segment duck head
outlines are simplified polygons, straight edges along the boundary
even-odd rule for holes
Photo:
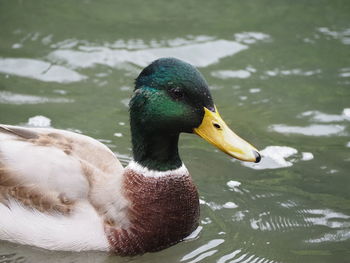
[[[178,137],[181,132],[194,133],[198,135],[224,152],[231,156],[243,161],[259,162],[261,158],[256,148],[235,134],[226,124],[221,117],[214,103],[206,81],[200,72],[191,65],[175,58],[163,58],[155,61],[145,68],[136,79],[134,94],[130,102],[130,121],[131,125],[134,159],[147,167],[151,169],[163,170],[177,167],[181,164],[177,150]],[[152,159],[162,159],[153,164]],[[169,164],[161,166],[162,161]]]

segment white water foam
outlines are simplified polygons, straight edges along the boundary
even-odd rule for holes
[[[306,161],[308,161],[314,159],[314,155],[310,152],[302,152],[302,156],[301,160]]]
[[[222,205],[215,202],[211,201],[208,202],[202,199],[199,200],[199,201],[201,205],[205,205],[207,206],[214,211],[223,209],[224,208],[229,209],[233,209],[238,207],[238,205],[233,202],[229,201],[223,204]]]
[[[39,115],[37,116],[36,116],[29,118],[27,123],[26,126],[35,127],[51,127],[51,120],[45,116]]]
[[[297,149],[291,147],[285,146],[267,146],[266,148],[260,151],[262,158],[259,163],[254,163],[242,162],[242,165],[256,170],[273,169],[288,167],[292,166],[294,162],[301,161],[309,161],[314,159],[314,155],[310,152],[303,152],[299,155]],[[226,184],[235,191],[239,190],[235,187],[232,188],[229,184],[231,181]],[[291,159],[289,158],[294,157]]]
[[[239,206],[233,202],[225,202],[227,203],[223,204],[223,208],[232,209],[236,208]]]
[[[242,184],[240,182],[232,180],[231,180],[226,183],[228,187],[230,187],[232,189],[237,188]]]
[[[260,162],[258,163],[254,163],[242,162],[243,165],[247,167],[258,170],[269,169],[274,169],[292,166],[293,165],[291,161],[287,161],[286,159],[294,155],[298,152],[297,150],[291,147],[283,146],[267,146],[266,148],[260,151],[262,158]]]
[[[314,155],[310,152],[302,152],[301,155],[297,155],[298,150],[291,147],[285,146],[267,146],[266,148],[260,151],[262,157],[260,163],[254,163],[242,162],[242,165],[256,170],[273,169],[288,167],[292,166],[294,162],[301,161],[309,161],[314,159]],[[286,160],[291,157],[294,158],[291,160]],[[235,189],[237,188],[232,188]]]

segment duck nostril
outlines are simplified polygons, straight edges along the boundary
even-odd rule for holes
[[[219,124],[215,123],[213,123],[213,126],[218,129],[222,128],[221,127]]]
[[[255,163],[259,163],[261,160],[261,156],[257,151],[253,151],[255,158],[256,158]]]

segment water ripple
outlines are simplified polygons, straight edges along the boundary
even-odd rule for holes
[[[189,262],[193,262],[191,263],[197,262],[202,259],[206,257],[210,256],[217,252],[217,250],[215,250],[207,251],[214,248],[225,242],[225,240],[223,239],[214,239],[194,250],[182,257],[183,258],[179,261],[185,261],[193,258],[196,257],[198,257],[193,260]]]
[[[219,263],[277,263],[277,261],[267,259],[263,257],[260,257],[250,253],[244,252],[246,253],[242,253],[242,249],[238,249],[230,253],[219,258],[216,262]]]
[[[229,254],[223,256],[217,260],[217,263],[225,263],[229,260],[235,258],[235,256],[241,252],[240,248],[239,250],[235,250],[235,251]]]

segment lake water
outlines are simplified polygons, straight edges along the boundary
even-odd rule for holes
[[[34,1],[0,0],[0,122],[15,125],[48,126],[80,132],[98,139],[107,145],[127,164],[131,156],[127,105],[133,89],[133,81],[143,67],[158,57],[171,56],[183,59],[197,66],[207,79],[217,106],[227,123],[240,135],[262,150],[265,159],[259,164],[247,164],[231,159],[194,135],[182,135],[180,142],[181,155],[198,186],[201,200],[201,225],[190,239],[166,250],[132,258],[124,258],[104,253],[78,253],[52,252],[0,241],[0,262],[188,262],[240,262],[245,263],[290,262],[341,263],[350,262],[350,2],[346,0],[292,1],[285,0],[275,1],[260,0],[242,1],[84,1]]]

